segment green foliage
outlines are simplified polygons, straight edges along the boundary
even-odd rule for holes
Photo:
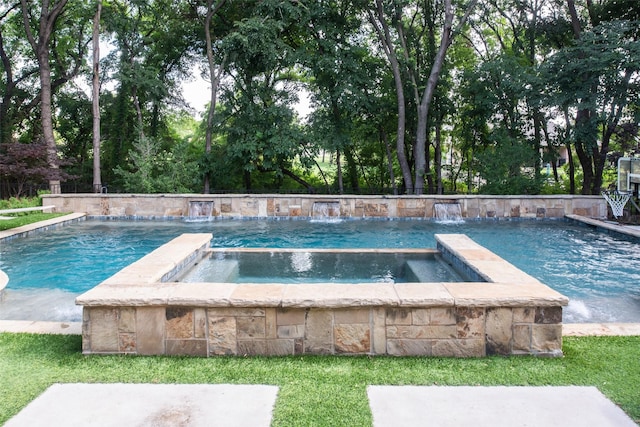
[[[189,156],[187,143],[177,144],[169,151],[161,150],[158,143],[148,137],[142,136],[134,145],[134,149],[129,152],[130,158],[130,163],[127,169],[121,167],[115,168],[115,174],[120,178],[125,191],[136,193],[186,193],[193,192],[198,182],[199,173],[196,159]]]
[[[81,336],[14,334],[0,334],[0,423],[5,422],[53,383],[119,383],[248,384],[271,384],[280,387],[273,415],[273,426],[312,425],[370,426],[372,422],[366,392],[366,385],[541,386],[595,386],[634,419],[640,422],[640,390],[636,385],[640,370],[637,358],[640,351],[640,337],[566,337],[563,341],[564,358],[494,357],[467,359],[424,357],[353,357],[323,356],[194,358],[190,357],[159,357],[85,356],[81,354]]]
[[[476,154],[479,174],[484,180],[478,191],[483,194],[539,194],[542,182],[536,178],[534,167],[536,152],[516,139],[509,137],[505,132],[495,131],[489,137],[493,144]]]

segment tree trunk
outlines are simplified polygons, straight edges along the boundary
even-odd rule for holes
[[[426,150],[427,128],[429,111],[435,92],[446,55],[447,51],[453,40],[454,36],[464,25],[475,6],[476,1],[472,1],[468,4],[464,15],[458,24],[455,33],[452,28],[454,15],[451,0],[444,0],[445,7],[445,18],[443,26],[440,45],[432,66],[431,71],[418,108],[418,126],[416,132],[415,163],[415,194],[419,195],[424,193],[424,177],[427,172],[426,155]]]
[[[344,193],[343,181],[343,177],[341,161],[341,153],[339,149],[336,152],[336,161],[337,171],[338,187],[338,191],[339,195]]]
[[[93,23],[93,68],[92,91],[93,136],[92,134],[93,148],[93,189],[94,193],[102,193],[100,152],[101,148],[100,135],[100,121],[99,98],[100,83],[99,72],[99,61],[100,57],[99,44],[99,40],[100,18],[102,6],[102,0],[97,0],[97,9]]]
[[[406,110],[404,89],[399,62],[394,50],[394,45],[391,39],[389,28],[384,17],[383,6],[381,0],[376,0],[376,16],[370,9],[368,10],[369,20],[376,30],[380,41],[391,66],[393,76],[396,90],[397,106],[398,117],[397,122],[396,153],[402,173],[407,194],[413,193],[413,180],[411,174],[411,170],[406,155],[405,140],[406,118]]]
[[[39,29],[37,41],[31,30],[30,20],[31,16],[27,0],[21,0],[22,13],[26,34],[37,58],[39,70],[41,89],[41,122],[43,138],[47,148],[47,158],[52,177],[49,181],[49,188],[52,194],[61,194],[58,155],[53,129],[52,110],[52,99],[51,70],[49,60],[49,44],[55,23],[66,4],[68,0],[61,0],[50,8],[50,0],[42,0],[39,21]]]
[[[434,156],[434,165],[436,176],[436,186],[435,190],[436,194],[443,194],[442,169],[442,117],[439,117],[436,124],[435,133]]]
[[[208,0],[207,5],[207,13],[205,21],[205,32],[207,55],[211,85],[210,101],[207,118],[207,122],[205,142],[205,153],[210,154],[212,146],[213,122],[217,98],[217,92],[221,76],[223,72],[225,64],[225,59],[216,70],[216,68],[213,56],[213,45],[210,26],[213,17],[226,1],[220,0],[213,6],[213,0]],[[203,193],[210,194],[210,182],[211,178],[210,173],[207,168],[204,178],[204,188]]]

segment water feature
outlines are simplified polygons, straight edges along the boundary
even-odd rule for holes
[[[182,233],[212,232],[214,236],[212,243],[213,248],[235,247],[288,248],[435,248],[434,233],[463,233],[521,269],[569,297],[571,301],[565,312],[565,322],[640,322],[640,242],[612,235],[561,220],[540,221],[534,220],[507,221],[497,220],[469,221],[458,224],[439,224],[433,221],[409,221],[347,220],[330,224],[301,220],[231,220],[199,222],[171,221],[109,221],[90,220],[0,244],[0,268],[8,274],[10,280],[0,307],[0,318],[40,320],[80,320],[82,311],[72,303],[75,296],[93,287],[125,266]],[[16,298],[29,292],[39,295],[49,294],[58,301],[60,293],[66,294],[69,310],[60,308],[58,302],[45,309],[40,305],[33,309],[16,307]]]
[[[214,205],[214,201],[189,201],[189,210],[188,217],[192,219],[208,219],[212,217]]]
[[[460,203],[434,203],[434,217],[438,222],[451,223],[458,223],[464,221],[462,216],[461,207]]]
[[[313,203],[311,215],[313,219],[334,219],[340,217],[340,201],[317,201]]]

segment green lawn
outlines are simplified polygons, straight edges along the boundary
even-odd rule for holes
[[[277,426],[310,426],[333,425],[370,426],[372,421],[366,394],[368,384],[412,385],[580,385],[595,386],[630,415],[636,422],[640,421],[640,337],[607,337],[565,338],[564,343],[565,357],[555,359],[527,357],[493,357],[478,359],[310,356],[284,357],[224,357],[208,358],[111,356],[82,356],[80,337],[0,333],[0,423],[4,422],[52,384],[59,382],[204,383],[270,384],[280,386],[273,424]]]
[[[39,212],[37,213],[21,214],[11,219],[6,219],[0,220],[0,231],[6,230],[37,222],[42,221],[61,216],[68,214],[66,213],[43,213]],[[8,214],[2,216],[12,216]]]

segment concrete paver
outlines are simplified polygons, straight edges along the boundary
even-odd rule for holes
[[[167,427],[184,426],[194,427],[223,426],[227,427],[270,426],[272,413],[279,387],[263,385],[159,384],[54,384],[6,423],[4,427],[82,427],[97,426],[104,427],[141,426]]]
[[[400,426],[406,427],[419,426],[455,427],[467,425],[481,427],[559,426],[568,427],[638,427],[635,423],[619,408],[594,387],[477,387],[465,386],[455,387],[433,386],[369,386],[367,390],[375,427]]]

